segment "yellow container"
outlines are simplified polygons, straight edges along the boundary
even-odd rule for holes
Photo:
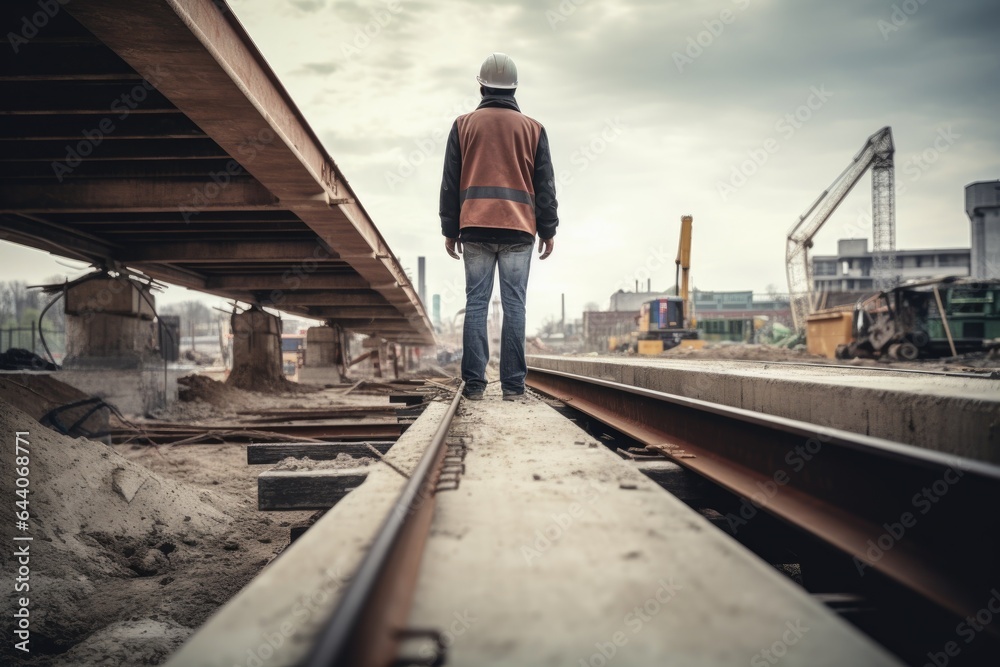
[[[853,313],[849,311],[817,313],[808,316],[806,336],[807,340],[807,349],[810,354],[821,355],[831,359],[836,358],[836,350],[839,345],[850,343],[853,339]]]
[[[654,356],[663,353],[663,342],[659,340],[640,340],[638,343],[638,354],[643,355],[650,355]]]

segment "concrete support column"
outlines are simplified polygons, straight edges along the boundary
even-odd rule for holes
[[[286,382],[282,371],[281,348],[281,319],[257,308],[252,309],[232,315],[233,345],[233,368],[227,380],[227,384],[243,389],[260,391],[274,388]]]
[[[143,290],[136,282],[109,278],[96,278],[72,285],[67,290],[65,298],[67,349],[64,368],[139,368],[157,357],[157,329],[153,321],[155,300],[148,290]]]
[[[306,384],[328,385],[340,383],[346,376],[346,368],[344,364],[344,353],[341,330],[330,326],[310,327],[306,332],[305,355],[305,361],[303,367],[299,369],[299,382]]]
[[[141,415],[163,407],[176,397],[176,373],[167,372],[157,351],[159,345],[157,325],[155,321],[155,300],[149,290],[136,281],[101,276],[70,285],[65,294],[66,328],[66,355],[59,376],[60,380],[88,394],[100,397],[128,415]]]
[[[328,326],[310,327],[306,333],[306,343],[305,366],[314,368],[335,366],[342,363],[342,353],[340,347],[340,336],[337,330]]]

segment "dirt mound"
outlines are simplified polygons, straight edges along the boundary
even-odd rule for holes
[[[178,396],[180,400],[186,402],[202,401],[209,404],[220,407],[231,405],[235,402],[243,404],[249,397],[248,392],[229,386],[224,382],[217,381],[203,375],[193,374],[177,378],[179,389]]]
[[[157,664],[215,609],[254,576],[263,563],[248,560],[243,545],[265,531],[260,524],[271,520],[256,513],[251,501],[170,480],[122,457],[104,444],[80,438],[75,440],[45,428],[26,413],[0,400],[0,430],[8,436],[1,439],[0,454],[4,461],[15,461],[15,432],[27,432],[30,466],[29,529],[19,535],[31,536],[30,551],[30,598],[31,655],[14,650],[11,641],[0,648],[0,663],[11,664],[28,657],[31,665]],[[13,465],[5,465],[0,474],[0,519],[6,526],[15,526],[15,481]],[[11,549],[0,550],[0,563],[6,581],[17,568]],[[15,596],[5,595],[1,613],[7,618],[14,612]],[[117,660],[122,646],[128,646],[128,659]],[[4,581],[5,590],[13,590],[13,582]]]
[[[291,394],[315,393],[323,388],[299,384],[282,378],[277,382],[265,387],[260,387],[260,392],[242,389],[225,382],[217,381],[203,375],[193,374],[178,378],[179,390],[179,400],[187,402],[202,401],[218,407],[249,406],[259,402],[263,398],[262,393],[269,394],[282,393]]]

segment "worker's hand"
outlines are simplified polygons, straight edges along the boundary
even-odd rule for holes
[[[462,244],[459,239],[445,238],[445,245],[447,253],[454,259],[461,259],[462,248]]]
[[[539,238],[539,245],[538,249],[540,254],[539,260],[544,260],[551,255],[554,247],[554,238],[546,239]]]

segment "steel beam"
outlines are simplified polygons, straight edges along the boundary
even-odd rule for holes
[[[278,199],[253,178],[232,177],[223,187],[208,179],[168,180],[67,180],[56,187],[49,181],[0,181],[0,213],[93,212],[116,211],[155,212],[180,212],[194,218],[200,211],[217,209],[236,210],[274,209],[278,207]]]
[[[197,263],[312,262],[326,263],[338,259],[338,255],[330,250],[327,245],[318,239],[314,241],[275,242],[240,241],[206,242],[202,240],[148,244],[137,243],[128,245],[117,255],[123,262],[159,262],[188,264]]]
[[[251,291],[266,292],[270,298],[275,299],[275,295],[285,295],[281,302],[288,298],[292,298],[297,290],[348,290],[367,289],[370,285],[361,277],[352,273],[337,274],[296,272],[292,266],[289,271],[273,275],[254,273],[213,276],[209,278],[207,285],[208,289]]]

